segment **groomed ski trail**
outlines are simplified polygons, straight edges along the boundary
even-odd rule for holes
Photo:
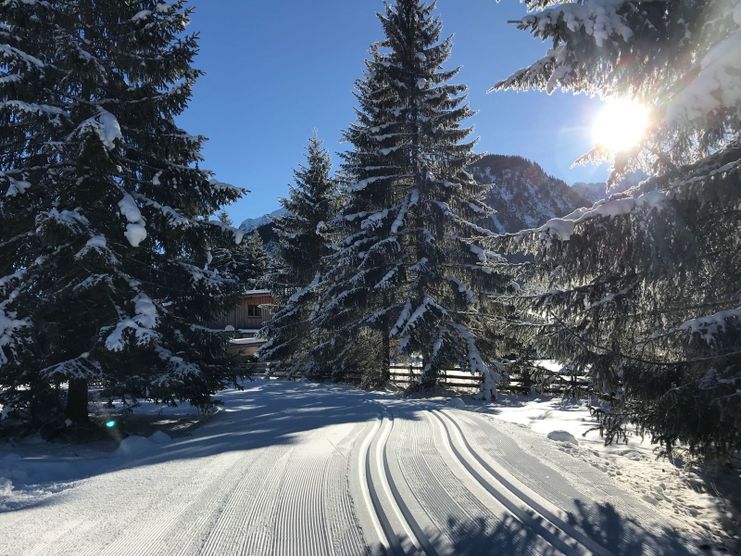
[[[245,384],[245,391],[224,391],[224,410],[192,434],[138,456],[119,460],[112,456],[107,466],[81,466],[61,491],[38,503],[0,513],[0,555],[224,555],[489,554],[622,554],[648,552],[673,554],[692,553],[662,550],[659,524],[650,524],[651,507],[612,484],[582,484],[574,479],[586,463],[576,460],[568,471],[552,464],[554,443],[532,436],[507,424],[496,425],[474,412],[449,408],[440,403],[404,400],[390,395],[363,392],[347,387],[258,380]],[[606,524],[617,529],[606,532],[600,496],[606,493],[616,518]],[[517,442],[533,442],[533,452],[527,453]],[[638,532],[626,529],[624,523],[646,525]],[[624,498],[621,508],[614,503]]]

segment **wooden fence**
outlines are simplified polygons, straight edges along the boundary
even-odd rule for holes
[[[577,396],[590,393],[590,382],[586,376],[565,372],[552,371],[544,367],[533,366],[526,372],[513,373],[497,387],[499,391],[526,394],[532,392],[557,395]],[[450,369],[438,373],[438,383],[443,386],[464,393],[474,393],[480,390],[483,379],[482,375],[472,374],[462,369]],[[389,370],[391,384],[404,388],[413,384],[421,375],[421,366],[393,364]],[[288,371],[264,362],[256,362],[245,365],[244,370],[254,376],[268,376],[272,378],[297,380],[302,378],[300,374],[293,375]],[[351,382],[360,382],[360,376],[345,377]]]

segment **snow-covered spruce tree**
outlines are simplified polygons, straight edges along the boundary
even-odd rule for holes
[[[203,138],[189,135],[176,125],[174,118],[184,110],[199,72],[190,66],[197,51],[196,36],[183,34],[190,13],[183,2],[92,0],[5,3],[0,4],[0,191],[0,393],[3,403],[21,411],[30,408],[34,417],[52,413],[51,387],[68,382],[66,416],[77,423],[87,420],[88,385],[91,380],[116,392],[203,404],[227,380],[227,368],[222,365],[223,341],[202,326],[232,298],[238,285],[229,275],[208,270],[209,244],[235,232],[204,218],[241,195],[241,190],[214,181],[209,172],[197,169]]]
[[[525,328],[552,353],[591,373],[596,385],[612,403],[596,411],[608,441],[621,438],[629,421],[670,450],[681,442],[693,453],[711,458],[741,449],[741,141],[738,122],[741,115],[741,4],[735,1],[713,0],[636,1],[632,0],[592,1],[565,4],[532,0],[529,7],[553,6],[525,17],[518,25],[540,38],[553,39],[553,47],[543,59],[498,84],[497,88],[564,90],[605,96],[628,97],[644,102],[652,110],[652,125],[640,146],[617,157],[612,180],[626,169],[642,167],[655,176],[630,190],[534,230],[507,238],[510,248],[527,250],[536,255],[534,289],[523,303],[542,318],[541,326]]]
[[[267,281],[281,308],[261,332],[267,341],[258,354],[261,359],[275,364],[293,372],[311,373],[317,370],[310,353],[318,337],[317,331],[310,320],[316,301],[320,279],[325,270],[324,261],[329,252],[328,224],[336,215],[338,200],[337,182],[331,175],[331,159],[316,136],[312,136],[307,147],[305,165],[301,165],[294,173],[295,185],[291,187],[289,197],[281,200],[285,215],[275,220],[275,231],[278,238],[278,248],[268,275]]]
[[[263,240],[257,230],[247,234],[239,248],[244,244],[243,249],[238,249],[237,252],[242,252],[244,256],[245,266],[245,276],[248,284],[251,289],[262,288],[266,285],[266,278],[270,263]]]
[[[235,245],[233,240],[227,237],[215,244],[211,251],[212,259],[209,267],[232,276],[239,281],[241,291],[260,288],[264,286],[269,264],[268,256],[263,242],[258,232],[254,231],[244,237],[239,244]],[[221,212],[218,216],[219,222],[228,228],[234,228],[233,222],[226,212]]]
[[[434,7],[417,0],[399,0],[379,15],[386,38],[371,48],[364,79],[357,84],[357,120],[344,135],[353,148],[345,155],[344,174],[353,180],[346,190],[347,201],[338,219],[342,234],[328,269],[324,299],[316,320],[332,333],[337,368],[348,370],[353,366],[342,360],[344,353],[367,327],[379,331],[384,344],[379,373],[383,380],[390,360],[406,357],[421,357],[423,364],[422,384],[434,385],[439,371],[455,365],[485,376],[484,391],[488,396],[495,392],[497,377],[493,369],[494,360],[481,356],[488,340],[477,335],[480,330],[479,300],[483,293],[507,289],[511,280],[492,269],[499,258],[484,250],[473,238],[489,233],[473,224],[491,212],[481,199],[485,192],[465,169],[474,159],[471,142],[464,142],[471,131],[460,123],[471,114],[465,100],[465,86],[449,83],[458,72],[443,67],[451,52],[451,39],[440,40],[442,24],[433,14]]]

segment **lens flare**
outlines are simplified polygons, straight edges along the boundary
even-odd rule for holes
[[[648,108],[636,101],[628,99],[609,99],[593,124],[593,139],[600,146],[613,153],[618,153],[637,146],[643,137],[649,125],[650,113]]]
[[[114,420],[110,420],[106,422],[105,425],[108,428],[114,428],[116,425],[116,421]]]

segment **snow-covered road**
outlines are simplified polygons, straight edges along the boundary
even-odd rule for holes
[[[140,446],[127,456],[66,464],[67,479],[53,492],[7,508],[0,515],[0,555],[98,555],[179,554],[183,555],[278,554],[314,555],[379,553],[476,554],[674,554],[695,553],[694,544],[663,523],[652,507],[599,469],[568,455],[553,442],[522,427],[438,402],[413,401],[340,387],[258,380],[242,391],[224,392],[225,410],[188,436],[163,445]]]

